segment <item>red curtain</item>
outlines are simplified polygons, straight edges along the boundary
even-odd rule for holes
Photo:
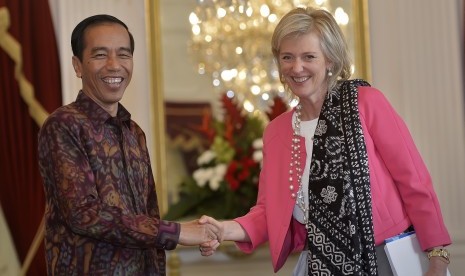
[[[15,63],[4,49],[0,48],[0,108],[1,112],[0,121],[0,201],[21,262],[23,262],[42,219],[45,203],[42,180],[39,173],[37,161],[37,136],[39,127],[29,114],[28,106],[21,97],[18,82],[15,78]],[[21,45],[22,51],[23,73],[34,89],[36,98],[49,113],[61,105],[61,86],[58,53],[48,0],[0,0],[0,8],[8,8],[11,22],[7,31]],[[42,275],[46,274],[43,242],[29,268],[28,275]]]

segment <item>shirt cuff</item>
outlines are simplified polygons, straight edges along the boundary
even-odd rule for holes
[[[156,243],[156,248],[161,248],[165,250],[171,250],[175,249],[177,245],[179,240],[180,230],[180,225],[179,223],[162,220],[161,219],[160,223],[158,235]]]

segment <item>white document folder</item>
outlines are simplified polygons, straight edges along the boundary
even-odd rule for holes
[[[415,232],[410,232],[408,233],[402,234],[386,240],[386,244],[384,248],[393,272],[395,276],[422,276],[427,272],[429,265],[429,261],[426,253],[422,251],[416,236]],[[449,271],[447,271],[447,276],[451,275]]]

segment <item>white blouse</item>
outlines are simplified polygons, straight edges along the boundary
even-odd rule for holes
[[[306,162],[301,180],[302,187],[304,198],[304,203],[306,208],[308,208],[309,201],[308,198],[308,189],[309,175],[312,156],[313,144],[313,138],[316,128],[318,122],[318,118],[308,121],[301,121],[301,127],[300,125],[301,133],[300,133],[305,139],[305,144],[307,156],[306,158]],[[307,257],[308,251],[304,250],[301,254],[297,263],[294,269],[293,276],[306,276],[308,264],[307,263]],[[298,221],[303,224],[304,222],[303,216],[303,212],[298,205],[296,200],[296,204],[293,211],[293,217]],[[296,118],[294,112],[293,119],[293,127]]]
[[[305,144],[307,156],[306,158],[306,162],[301,180],[302,182],[302,189],[304,192],[304,203],[307,208],[308,206],[308,190],[309,174],[312,155],[313,143],[313,137],[317,126],[318,118],[308,121],[301,121],[301,127],[300,125],[301,132],[301,136],[305,137]],[[303,212],[298,205],[296,200],[296,204],[293,211],[293,217],[298,221],[303,224],[304,223],[303,216]],[[295,114],[294,112],[293,121],[294,126]]]

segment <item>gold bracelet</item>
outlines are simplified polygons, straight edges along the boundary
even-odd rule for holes
[[[448,265],[450,262],[450,255],[449,251],[443,248],[439,248],[441,249],[433,249],[427,253],[428,259],[431,259],[431,257],[440,257],[445,260],[445,261]]]

